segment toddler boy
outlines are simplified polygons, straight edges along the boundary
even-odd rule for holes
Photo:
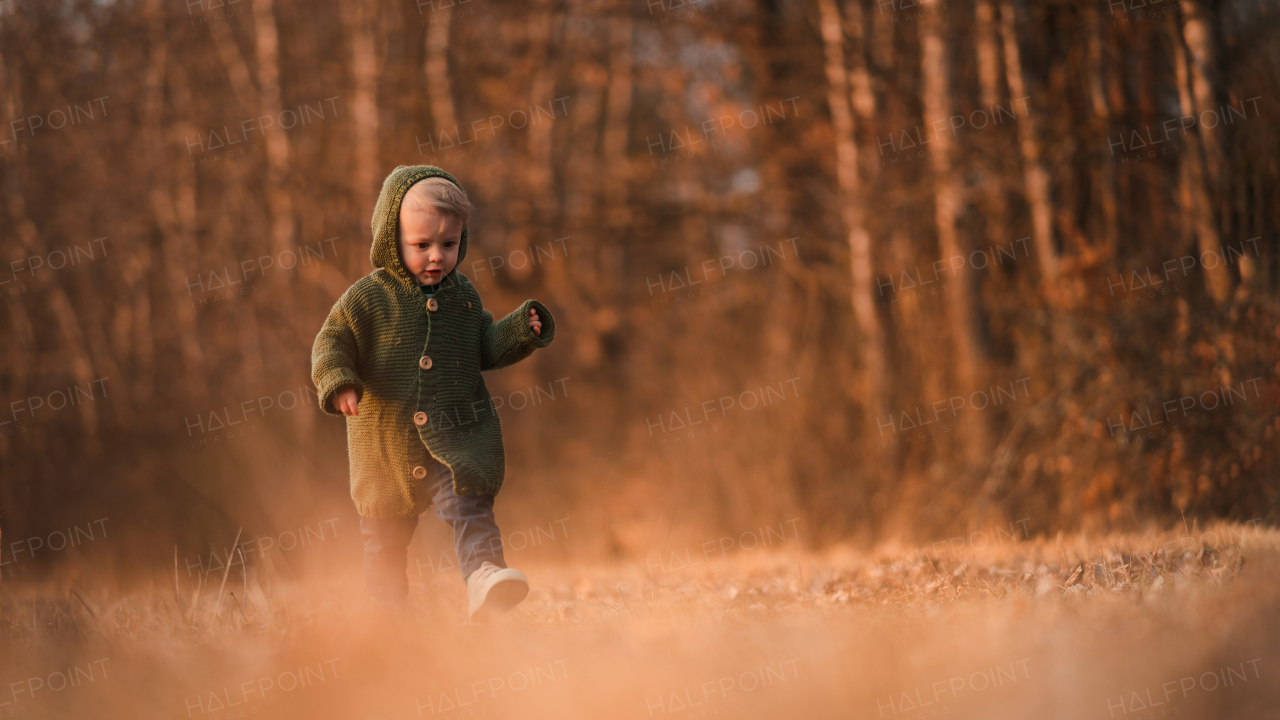
[[[352,285],[333,307],[313,344],[312,373],[323,412],[346,416],[351,495],[359,514],[369,592],[387,604],[403,608],[407,593],[407,548],[421,514],[434,505],[437,516],[452,526],[460,569],[468,587],[470,617],[508,611],[528,594],[528,581],[518,570],[507,568],[493,511],[494,497],[504,481],[505,460],[499,418],[480,372],[516,363],[553,341],[554,319],[543,303],[530,299],[498,322],[483,307],[474,285],[456,269],[466,254],[471,205],[457,180],[436,166],[398,166],[385,180],[373,213],[371,259],[375,270]]]

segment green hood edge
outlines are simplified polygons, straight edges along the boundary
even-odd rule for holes
[[[373,212],[371,226],[373,238],[370,253],[371,264],[376,268],[385,269],[399,280],[411,286],[417,286],[416,282],[403,265],[398,255],[397,234],[398,215],[405,194],[416,182],[432,177],[445,178],[465,191],[457,179],[439,167],[427,165],[401,166],[396,167],[385,179]],[[454,268],[440,281],[442,286],[452,285],[468,249],[468,229],[465,225],[461,235],[458,258]]]

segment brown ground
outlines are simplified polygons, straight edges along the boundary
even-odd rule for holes
[[[363,595],[358,572],[316,571],[303,579],[263,581],[239,610],[248,578],[232,572],[219,616],[213,615],[220,570],[191,608],[194,583],[181,582],[183,611],[178,611],[172,580],[127,590],[87,592],[83,576],[35,589],[11,582],[0,600],[0,718],[330,718],[348,720],[416,718],[984,718],[1280,718],[1280,532],[1242,524],[1180,533],[1006,542],[987,547],[882,548],[875,555],[840,549],[817,555],[786,545],[708,558],[682,549],[639,561],[591,566],[530,560],[520,565],[534,582],[531,597],[507,619],[487,626],[465,623],[462,585],[454,571],[418,574],[408,618],[376,617]]]

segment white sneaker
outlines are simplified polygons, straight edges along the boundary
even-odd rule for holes
[[[473,619],[484,619],[493,615],[508,612],[528,595],[529,588],[527,578],[518,570],[500,567],[491,562],[486,561],[467,578],[469,601],[469,617]]]

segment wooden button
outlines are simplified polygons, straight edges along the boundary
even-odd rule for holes
[[[428,310],[432,311],[436,311],[438,308],[438,301],[434,298],[430,298],[427,302],[427,306]]]
[[[427,471],[425,467],[421,466],[416,466],[412,471],[413,476],[418,479],[422,479],[426,477]]]
[[[419,426],[426,425],[428,421],[428,417],[425,412],[419,412],[415,413],[414,418],[415,424]]]
[[[432,359],[428,356],[421,356],[419,363],[420,367],[424,370],[429,370],[432,366]]]

